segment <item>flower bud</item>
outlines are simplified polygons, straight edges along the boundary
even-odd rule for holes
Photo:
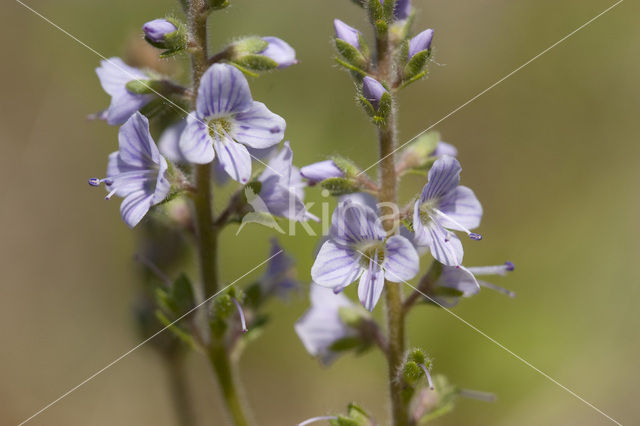
[[[410,16],[412,11],[412,7],[411,0],[397,0],[395,5],[394,12],[394,18],[397,20],[406,20]]]
[[[149,41],[160,44],[165,42],[165,36],[172,33],[177,31],[178,29],[174,24],[165,19],[156,19],[145,23],[142,27],[146,37]]]
[[[327,160],[308,165],[301,168],[300,172],[303,178],[307,179],[310,185],[313,185],[330,178],[335,178],[344,177],[344,172],[338,167],[336,165],[333,160]]]
[[[373,109],[377,111],[379,109],[380,103],[382,97],[387,91],[381,83],[374,79],[366,75],[363,80],[362,94],[366,100],[370,102]]]
[[[286,42],[276,37],[267,36],[269,37],[262,37],[262,40],[268,43],[267,47],[259,53],[259,54],[267,57],[274,61],[278,64],[278,68],[284,68],[295,64],[298,62],[295,55],[295,50]]]
[[[360,32],[354,28],[350,26],[338,19],[334,19],[334,24],[335,34],[336,38],[344,41],[352,46],[359,50],[360,46],[359,40]]]
[[[424,51],[429,51],[431,48],[431,44],[433,37],[434,32],[432,29],[428,29],[415,36],[409,40],[408,59],[410,60],[418,53]]]

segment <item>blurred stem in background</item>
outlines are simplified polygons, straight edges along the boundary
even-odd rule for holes
[[[219,288],[218,275],[217,243],[219,228],[214,227],[211,188],[211,163],[196,166],[196,193],[194,197],[195,218],[197,245],[202,289],[194,289],[195,294],[204,294],[204,298],[211,297]],[[227,349],[220,338],[212,337],[207,324],[206,330],[200,330],[208,351],[208,356],[220,387],[224,401],[233,422],[237,426],[249,425],[245,412],[245,404],[241,401],[238,382],[234,364]],[[209,4],[203,0],[190,0],[188,10],[188,26],[190,37],[190,50],[192,62],[193,88],[193,109],[196,110],[196,101],[200,80],[208,66],[207,31],[207,19],[209,12]]]

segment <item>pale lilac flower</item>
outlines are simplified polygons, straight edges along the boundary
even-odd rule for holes
[[[450,144],[442,141],[439,141],[437,145],[435,150],[431,154],[431,156],[438,157],[446,155],[453,157],[457,156],[458,152],[457,148]]]
[[[150,134],[148,119],[141,114],[137,112],[119,129],[119,150],[110,154],[107,169],[107,177],[103,179],[92,178],[88,182],[94,187],[104,182],[109,193],[105,198],[109,199],[114,195],[124,198],[120,209],[122,218],[128,226],[132,228],[136,226],[152,206],[160,203],[167,197],[171,185],[166,176],[168,167],[167,161],[160,154]]]
[[[443,156],[435,161],[428,174],[428,182],[424,187],[421,195],[414,205],[413,226],[417,245],[429,247],[433,257],[444,265],[455,266],[462,264],[463,252],[461,241],[448,229],[463,231],[467,233],[471,239],[478,240],[482,238],[479,234],[472,233],[468,230],[479,226],[482,215],[482,207],[472,190],[464,186],[459,186],[461,166],[455,158],[448,156]]]
[[[328,365],[339,355],[331,349],[332,344],[341,338],[356,336],[357,332],[344,324],[340,318],[339,312],[340,308],[354,307],[350,300],[342,294],[334,294],[330,289],[311,283],[310,290],[311,308],[295,323],[294,328],[305,348],[312,356],[318,357],[323,364]]]
[[[179,141],[183,131],[186,127],[186,120],[181,120],[166,128],[161,135],[158,141],[158,148],[160,152],[165,158],[174,163],[186,163],[187,161],[183,155],[179,148]]]
[[[409,40],[408,59],[410,59],[418,53],[423,51],[430,50],[434,32],[431,28],[423,31]]]
[[[481,287],[486,287],[504,294],[512,298],[515,297],[515,293],[491,283],[477,279],[477,276],[488,275],[505,275],[509,272],[513,271],[515,267],[512,262],[506,262],[502,265],[478,267],[449,266],[443,265],[441,274],[435,283],[435,287],[444,287],[457,290],[462,293],[461,297],[470,297],[478,293]],[[434,299],[440,304],[446,307],[451,307],[456,305],[459,301],[459,297],[451,297],[435,296]]]
[[[104,91],[111,96],[111,102],[109,107],[104,114],[100,114],[100,118],[105,118],[109,125],[119,125],[125,122],[137,111],[153,99],[153,95],[149,94],[136,94],[128,91],[126,87],[127,83],[134,80],[148,80],[149,78],[144,72],[136,68],[128,66],[119,58],[114,57],[101,61],[101,66],[95,69]]]
[[[282,118],[268,110],[263,103],[253,101],[246,78],[237,68],[227,64],[214,64],[202,76],[198,92],[196,111],[188,115],[186,128],[182,135],[179,143],[181,152],[188,161],[199,164],[210,163],[216,155],[225,171],[235,180],[244,183],[250,179],[252,167],[251,158],[246,146],[258,149],[269,148],[282,140],[286,124]]]
[[[174,32],[179,29],[172,23],[165,19],[155,19],[144,24],[142,28],[146,38],[155,43],[161,43],[165,41],[165,36]]]
[[[259,54],[267,57],[278,63],[278,68],[285,68],[298,63],[296,58],[295,51],[288,43],[276,37],[266,36],[268,37],[262,37],[263,40],[270,44],[262,51]]]
[[[334,19],[334,27],[336,39],[337,38],[344,41],[357,49],[360,47],[359,38],[360,32],[354,28],[348,25],[342,21],[338,19]]]
[[[371,104],[373,108],[377,111],[382,97],[387,91],[381,83],[374,79],[368,76],[363,78],[362,94]]]
[[[344,172],[335,164],[333,160],[325,160],[302,167],[300,170],[302,177],[306,179],[310,185],[314,185],[324,180],[331,178],[344,177]]]
[[[271,159],[258,179],[261,183],[261,187],[259,196],[269,212],[263,212],[278,216],[283,217],[296,221],[305,221],[310,218],[317,219],[306,210],[304,203],[304,184],[299,170],[293,166],[292,161],[293,154],[288,141],[286,141],[281,151]]]
[[[340,292],[348,285],[359,278],[358,295],[361,302],[367,310],[372,311],[381,295],[385,279],[394,282],[401,282],[413,278],[419,270],[419,257],[411,242],[402,236],[396,235],[388,238],[374,210],[362,204],[348,200],[338,205],[334,212],[328,240],[321,247],[311,271],[312,278],[317,284],[332,288],[336,292]]]
[[[267,264],[267,268],[259,283],[263,296],[275,295],[285,300],[291,292],[296,290],[300,287],[295,277],[294,260],[283,249],[276,238],[272,238],[270,255],[271,259]]]

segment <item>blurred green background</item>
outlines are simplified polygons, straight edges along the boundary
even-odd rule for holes
[[[640,72],[638,2],[625,2],[438,126],[445,140],[459,147],[464,183],[472,187],[485,207],[481,243],[466,242],[465,263],[471,266],[514,261],[517,272],[493,282],[518,292],[513,300],[488,290],[462,303],[453,311],[623,424],[640,422],[638,361],[639,199]],[[107,154],[115,148],[117,129],[100,122],[87,122],[84,117],[109,105],[94,73],[100,58],[17,3],[10,0],[1,3],[3,64],[0,70],[3,92],[0,102],[0,168],[2,199],[0,211],[0,323],[0,424],[18,423],[141,341],[133,326],[132,306],[139,287],[133,255],[139,231],[130,232],[120,220],[117,201],[105,204],[102,191],[90,190],[85,180],[104,172]],[[339,151],[365,166],[376,160],[375,133],[354,101],[351,79],[334,65],[331,39],[334,16],[364,30],[367,26],[362,11],[348,0],[232,0],[232,7],[211,17],[209,30],[213,47],[244,34],[275,35],[295,46],[301,64],[251,81],[253,95],[286,119],[296,165],[304,165]],[[408,139],[611,5],[614,1],[492,0],[417,0],[416,29],[435,28],[435,60],[428,80],[416,84],[400,96],[400,139]],[[597,425],[611,422],[444,311],[419,306],[408,323],[409,344],[426,349],[435,359],[435,370],[461,386],[496,393],[500,399],[492,404],[462,399],[453,413],[435,422],[442,425]],[[309,305],[304,295],[288,303],[271,303],[273,322],[242,358],[242,379],[259,425],[289,425],[311,416],[342,412],[348,401],[359,401],[387,425],[386,365],[379,353],[343,357],[327,370],[307,355],[291,326]],[[30,422],[35,425],[172,425],[176,423],[162,359],[148,346],[136,351]],[[170,0],[51,1],[31,0],[26,3],[107,57],[123,55],[139,37],[141,23],[180,9]],[[230,282],[267,257],[269,231],[253,225],[236,237],[232,228],[223,237],[223,278]],[[213,377],[203,357],[189,357],[188,375],[201,424],[226,425]],[[280,238],[283,245],[296,254],[300,279],[308,283],[315,238]],[[414,179],[402,184],[405,193],[418,189],[423,182]],[[309,190],[309,200],[321,200],[317,190]]]

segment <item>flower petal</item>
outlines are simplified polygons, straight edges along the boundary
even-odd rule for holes
[[[446,155],[437,159],[429,171],[428,176],[428,182],[423,189],[420,200],[422,204],[427,201],[439,199],[455,189],[459,184],[461,167],[457,159]]]
[[[197,99],[197,111],[200,118],[210,118],[223,116],[244,111],[251,107],[253,101],[251,95],[248,83],[242,72],[233,66],[226,64],[215,64],[206,70],[201,79]]]
[[[131,166],[148,168],[151,166],[159,164],[161,156],[155,143],[153,140],[149,131],[149,123],[147,118],[137,111],[125,124],[120,127],[118,136],[119,142],[119,155],[122,160]]]
[[[395,282],[400,282],[409,280],[416,276],[419,270],[419,256],[411,242],[404,237],[396,235],[388,239],[386,243],[386,249],[385,258],[382,266],[385,271],[385,276],[387,280]]]
[[[357,279],[362,271],[359,262],[360,255],[350,250],[340,247],[330,241],[326,241],[322,246],[311,269],[311,274],[313,281],[320,285],[332,288],[336,291],[339,291]]]
[[[153,194],[150,194],[146,191],[141,191],[133,192],[126,197],[121,204],[120,208],[121,216],[125,223],[131,228],[135,227],[145,215],[151,207],[152,203]]]
[[[387,236],[374,210],[367,206],[348,199],[346,201],[339,204],[333,212],[330,233],[332,240],[341,245],[345,246],[364,241],[382,240]]]
[[[126,89],[126,84],[130,81],[139,79],[146,80],[149,78],[144,72],[136,68],[128,66],[121,58],[113,57],[102,61],[100,67],[95,69],[103,89],[112,97],[110,106],[105,115],[108,124],[113,125],[119,125],[125,122],[134,112],[138,110],[152,99],[153,95],[145,95],[133,94]]]
[[[186,160],[192,163],[201,164],[206,164],[212,161],[215,156],[214,150],[208,127],[202,121],[198,119],[193,112],[187,118],[186,126],[180,137],[179,144],[179,149]]]
[[[246,148],[246,147],[227,138],[220,139],[219,137],[216,137],[213,143],[219,162],[232,179],[245,184],[251,176],[252,165],[251,161],[251,157]]]
[[[158,141],[158,147],[161,154],[169,160],[175,163],[185,163],[186,160],[181,151],[179,146],[180,138],[186,126],[186,120],[180,120],[165,129]]]
[[[362,276],[360,278],[358,289],[358,296],[363,306],[369,311],[373,311],[381,295],[384,286],[384,282],[385,275],[380,265],[377,264],[374,259],[370,259],[369,264],[369,269],[363,272]]]
[[[473,192],[470,188],[463,186],[458,186],[456,189],[445,196],[438,205],[439,209],[448,216],[458,223],[457,224],[445,218],[440,218],[440,222],[445,228],[464,231],[460,225],[469,229],[473,229],[479,226],[483,212],[482,206]]]
[[[273,113],[261,102],[255,102],[245,111],[239,113],[232,119],[232,127],[229,134],[237,141],[253,148],[259,149],[268,148],[278,143],[283,139],[286,126],[285,120],[278,115]]]
[[[424,227],[425,245],[429,247],[432,255],[436,260],[445,265],[456,266],[462,264],[463,254],[463,249],[462,244],[458,237],[452,232],[448,231],[437,221],[431,219]]]
[[[436,282],[436,286],[451,288],[462,292],[464,297],[469,297],[479,292],[480,287],[475,277],[470,271],[465,268],[460,266],[456,267],[448,266],[443,266],[441,275]]]
[[[171,188],[171,184],[167,178],[166,173],[168,168],[168,164],[164,157],[161,157],[161,160],[155,185],[152,201],[152,205],[158,204],[164,200],[167,196]]]
[[[266,36],[261,39],[268,42],[268,46],[260,54],[268,57],[278,63],[278,68],[284,68],[296,64],[297,62],[295,55],[295,50],[287,43],[283,40],[276,37]]]

